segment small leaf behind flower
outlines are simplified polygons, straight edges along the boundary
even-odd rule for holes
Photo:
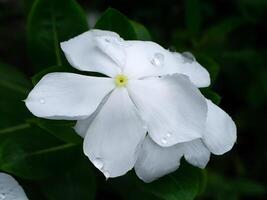
[[[95,26],[96,29],[109,30],[117,33],[124,39],[128,40],[132,40],[137,39],[137,35],[132,25],[130,20],[125,16],[121,13],[115,9],[111,8],[108,8],[103,14],[97,22]]]
[[[79,5],[73,0],[35,0],[35,1],[31,8],[28,19],[27,34],[29,52],[32,59],[38,71],[48,66],[58,65],[62,65],[65,61],[59,46],[59,43],[67,40],[84,32],[88,30],[87,20],[85,15]]]
[[[136,199],[145,200],[193,200],[198,195],[202,192],[206,184],[206,180],[204,171],[194,167],[190,165],[183,161],[181,164],[180,168],[176,171],[157,180],[151,183],[145,183],[138,179],[136,175],[132,172],[131,172],[124,176],[110,181],[110,186],[115,190],[126,200],[134,200]],[[127,190],[123,190],[120,188],[127,188]]]
[[[0,170],[7,172],[26,179],[40,179],[57,174],[62,173],[69,168],[70,168],[77,158],[79,151],[79,146],[71,143],[64,143],[59,140],[50,134],[39,128],[24,124],[24,126],[19,127],[0,132]]]

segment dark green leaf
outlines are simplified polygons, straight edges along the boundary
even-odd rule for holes
[[[118,193],[126,199],[135,199],[136,195],[138,195],[138,199],[146,200],[150,199],[163,200],[193,200],[202,191],[206,184],[205,173],[201,170],[190,165],[182,161],[180,168],[175,172],[165,176],[151,183],[145,183],[136,177],[133,173],[129,173],[125,176],[111,182],[111,187],[115,189]]]
[[[149,193],[155,195],[155,196],[164,200],[193,200],[199,193],[203,186],[203,173],[201,170],[183,162],[179,169],[175,172],[160,179],[149,184],[143,184],[143,190],[144,190]]]
[[[27,96],[28,93],[31,86],[30,82],[27,80],[23,74],[14,68],[0,63],[0,91],[1,95],[0,102],[0,129],[8,128],[8,127],[23,123],[25,118],[31,116],[27,110],[23,101]]]
[[[71,38],[80,34],[88,29],[86,17],[85,15],[77,3],[73,0],[36,0],[32,6],[28,19],[27,35],[29,51],[33,61],[39,71],[45,67],[56,65],[61,66],[65,62],[62,55],[59,45],[60,42],[65,41]]]
[[[82,200],[91,200],[95,199],[96,189],[95,177],[93,173],[87,160],[80,160],[82,161],[77,161],[76,165],[72,169],[68,171],[64,174],[60,176],[54,177],[43,182],[41,186],[44,194],[48,200],[75,200],[73,199]]]
[[[213,84],[215,81],[218,75],[220,67],[219,66],[217,62],[210,57],[204,54],[199,54],[201,55],[197,55],[197,59],[201,65],[207,69],[210,75],[211,80],[211,84]]]
[[[214,104],[219,105],[221,100],[221,96],[215,92],[213,91],[209,88],[202,88],[201,91],[202,93],[206,98],[211,100]]]
[[[199,33],[199,31],[201,24],[202,17],[201,12],[200,4],[199,0],[185,0],[185,18],[187,27],[190,34],[190,35],[194,37],[195,36]]]
[[[24,6],[26,14],[28,14],[30,11],[32,6],[36,0],[23,0],[24,2]]]
[[[75,122],[71,121],[49,120],[37,118],[30,121],[33,123],[55,136],[59,139],[65,142],[77,144],[80,144],[82,141],[80,136],[75,132],[73,128],[75,124]]]
[[[216,173],[211,173],[210,171],[208,178],[208,182],[206,196],[214,197],[220,199],[228,199],[228,197],[232,199],[241,199],[237,197],[248,196],[260,196],[266,194],[267,188],[263,185],[257,182],[248,179],[242,178],[228,178]]]
[[[151,36],[148,30],[141,24],[135,21],[131,20],[130,22],[131,22],[133,28],[134,28],[137,38],[136,38],[137,40],[150,41],[152,40]]]
[[[117,33],[123,38],[127,40],[132,40],[137,39],[137,36],[135,31],[132,25],[130,20],[128,18],[118,11],[112,8],[108,8],[103,14],[97,22],[95,26],[95,28],[105,30],[109,30]]]
[[[241,26],[243,22],[240,18],[236,17],[234,18],[230,17],[232,18],[227,18],[213,26],[209,27],[204,33],[203,36],[200,41],[199,44],[202,48],[206,48],[210,46],[214,46],[215,48],[219,48],[220,52],[221,50],[221,44],[223,44],[228,35],[237,28]]]
[[[63,143],[56,138],[50,134],[37,127],[32,127],[27,124],[22,124],[15,127],[11,127],[8,129],[1,130],[0,135],[0,170],[10,173],[23,178],[30,179],[39,179],[56,174],[60,174],[70,167],[71,167],[77,157],[77,153],[79,153],[79,150],[76,145],[68,143],[69,144]]]

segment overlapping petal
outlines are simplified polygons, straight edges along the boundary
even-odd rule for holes
[[[171,52],[165,49],[159,45],[153,42],[143,41],[125,41],[126,45],[127,64],[124,69],[124,73],[133,78],[138,78],[154,76],[158,76],[178,73],[183,74],[188,76],[191,81],[198,87],[207,87],[210,83],[210,79],[208,71],[198,63],[195,59],[191,59],[191,60],[184,55],[177,53]]]
[[[203,142],[202,139],[197,139],[195,140],[191,140],[193,141],[178,144],[184,153],[184,156],[187,162],[197,167],[201,168],[205,168],[210,158],[210,152],[206,146]]]
[[[218,155],[222,154],[232,149],[233,146],[236,141],[237,135],[236,131],[236,126],[235,124],[229,115],[216,105],[209,100],[207,100],[208,110],[206,129],[204,133],[204,137],[203,139],[205,143],[211,152]]]
[[[139,155],[135,165],[135,171],[139,178],[143,180],[145,182],[151,182],[154,180],[174,171],[178,168],[180,164],[180,160],[183,155],[182,152],[178,151],[176,146],[175,145],[170,147],[162,147],[157,144],[148,136],[147,135],[139,153]]]
[[[206,100],[199,91],[189,80],[185,75],[173,75],[171,76],[165,76],[161,78],[152,78],[141,80],[131,80],[128,85],[129,93],[148,127],[148,131],[152,139],[161,146],[170,146],[179,143],[194,140],[192,139],[201,138],[205,127],[207,109]]]
[[[140,150],[138,159],[135,165],[135,171],[139,178],[146,182],[150,182],[159,178],[174,171],[179,167],[180,163],[180,159],[184,156],[187,161],[195,166],[202,168],[206,165],[209,160],[210,153],[204,145],[200,139],[198,139],[191,141],[174,145],[170,147],[162,147],[157,144],[148,136],[147,136]]]
[[[114,90],[95,118],[90,125],[85,137],[84,144],[84,151],[94,165],[102,171],[107,178],[119,176],[124,174],[132,168],[137,158],[137,148],[144,138],[146,133],[146,131],[134,105],[130,98],[126,89],[125,88],[122,88]]]
[[[28,200],[28,199],[25,193],[22,188],[14,178],[9,175],[4,173],[0,173],[0,199],[7,200]]]
[[[93,113],[101,102],[104,97],[113,90],[115,86],[112,79],[108,78],[102,78],[86,76],[76,74],[68,73],[50,73],[43,77],[30,93],[26,100],[26,105],[31,112],[36,116],[51,119],[81,119],[85,118]]]
[[[112,77],[121,72],[121,70],[118,66],[125,62],[126,57],[122,45],[121,39],[118,34],[113,32],[94,29],[86,32],[67,41],[61,43],[61,47],[64,52],[66,57],[71,65],[76,68],[83,71],[92,71],[102,73],[108,76]]]

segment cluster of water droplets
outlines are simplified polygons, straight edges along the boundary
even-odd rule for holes
[[[164,64],[164,55],[160,53],[155,53],[151,61],[151,64],[157,67],[162,67]]]
[[[110,176],[110,175],[108,171],[104,169],[104,165],[103,161],[99,158],[96,158],[93,162],[94,166],[100,170],[101,172],[102,170],[102,172],[106,178],[107,180]]]
[[[165,137],[163,137],[161,141],[163,145],[164,144],[167,144],[168,140],[172,135],[172,133],[170,132],[168,132]]]

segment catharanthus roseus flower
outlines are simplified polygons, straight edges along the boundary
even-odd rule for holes
[[[206,166],[210,156],[210,152],[216,154],[223,154],[231,149],[236,140],[236,127],[231,118],[222,110],[201,94],[198,88],[208,86],[210,82],[209,73],[188,53],[182,54],[171,52],[152,42],[136,41],[126,41],[120,38],[117,33],[99,30],[91,30],[60,44],[71,66],[83,71],[92,71],[104,74],[109,77],[93,77],[69,73],[51,73],[44,76],[31,92],[26,100],[26,105],[35,116],[52,119],[78,120],[74,130],[84,138],[84,152],[95,166],[107,177],[116,177],[124,174],[134,167],[137,174],[144,182],[149,182],[175,170],[179,167],[179,161],[183,155],[189,163],[202,168]]]
[[[28,199],[25,194],[22,188],[21,187],[14,178],[9,175],[4,173],[0,173],[0,200],[28,200]]]

